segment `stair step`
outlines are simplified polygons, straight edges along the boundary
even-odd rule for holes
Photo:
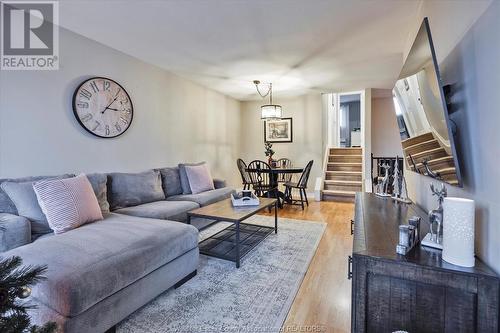
[[[423,142],[433,140],[434,138],[433,134],[430,132],[415,137],[404,140],[402,142],[403,149]]]
[[[361,186],[362,185],[362,181],[346,180],[324,180],[325,184],[338,185],[357,185]]]
[[[409,146],[406,148],[404,150],[405,155],[413,155],[423,151],[439,148],[440,146],[439,142],[435,139],[431,140],[415,144],[416,145]]]
[[[329,162],[332,163],[343,163],[341,162],[350,163],[362,163],[362,156],[360,155],[329,155]]]
[[[448,156],[446,157],[440,158],[433,160],[429,161],[429,165],[432,171],[440,174],[444,181],[448,183],[458,185],[458,179],[456,173],[455,165],[454,164],[453,157]],[[418,163],[417,166],[421,173],[424,173],[425,171],[422,163]]]
[[[362,173],[357,171],[327,171],[325,176],[325,180],[338,180],[343,181],[341,180],[348,181],[361,181],[362,179]]]
[[[443,157],[435,159],[429,160],[428,163],[429,167],[434,171],[436,171],[439,169],[445,169],[454,168],[454,164],[453,157],[451,156],[445,156],[447,157]],[[419,170],[424,170],[423,164],[421,163],[417,163],[416,165]]]
[[[432,160],[440,158],[449,156],[444,148],[440,147],[434,149],[422,151],[411,156],[415,162],[417,164],[429,159]],[[407,156],[408,161],[411,163],[410,160],[411,162],[410,156]]]
[[[351,191],[340,191],[324,190],[323,193],[323,200],[326,201],[336,201],[349,202],[353,202],[355,198],[355,193],[357,192]]]
[[[330,148],[329,151],[329,155],[362,155],[362,148]]]
[[[336,163],[328,163],[327,167],[327,171],[361,171],[362,169],[362,163],[340,163],[334,162]]]
[[[343,191],[353,191],[357,192],[362,191],[362,182],[360,181],[353,181],[333,180],[325,180],[324,183],[324,190]]]

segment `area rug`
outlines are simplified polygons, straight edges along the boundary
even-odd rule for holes
[[[326,227],[326,223],[320,222],[304,221],[279,218],[278,234],[272,234],[242,259],[240,269],[235,268],[235,263],[201,255],[197,276],[192,279],[178,289],[170,289],[120,323],[117,328],[118,333],[146,332],[150,333],[169,332],[279,332],[285,319]],[[255,216],[245,222],[273,226],[274,217]],[[227,223],[218,223],[200,233],[201,240],[224,228]]]

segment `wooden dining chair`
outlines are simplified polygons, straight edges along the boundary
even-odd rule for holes
[[[286,158],[281,158],[277,160],[276,164],[278,168],[289,168],[293,166],[292,162],[290,159]],[[281,183],[290,182],[292,179],[292,174],[290,173],[282,173],[278,174],[278,182]]]
[[[247,167],[246,163],[240,158],[238,158],[237,161],[237,166],[240,173],[242,179],[243,189],[244,190],[248,190],[251,188],[252,182],[250,177],[247,171],[246,172]]]
[[[293,205],[300,205],[304,210],[304,201],[308,205],[308,200],[306,192],[309,177],[311,169],[313,164],[313,160],[310,160],[304,169],[298,181],[296,182],[288,182],[284,183],[285,189],[285,198],[284,202]],[[294,199],[292,195],[292,189],[299,189],[300,199]]]
[[[255,195],[261,197],[266,197],[270,198],[272,196],[277,197],[277,193],[278,189],[271,179],[271,168],[268,163],[260,160],[253,160],[247,167],[247,171],[251,181],[252,186],[254,190]]]

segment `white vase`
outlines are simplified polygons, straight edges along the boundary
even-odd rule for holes
[[[443,247],[442,258],[446,261],[455,265],[466,267],[473,267],[475,263],[474,252],[474,227],[475,205],[473,200],[460,198],[446,197],[443,203]]]

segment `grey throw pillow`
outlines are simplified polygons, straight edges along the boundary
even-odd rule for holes
[[[108,174],[108,198],[111,210],[133,206],[151,202],[163,200],[165,199],[165,195],[163,191],[160,172],[155,170],[150,170],[140,173],[112,173]]]
[[[165,196],[169,196],[178,195],[182,194],[183,192],[181,184],[179,168],[177,167],[166,167],[164,168],[158,169],[161,174],[163,190],[164,190]]]
[[[15,205],[6,193],[0,188],[0,212],[3,213],[10,213],[8,214],[18,215],[17,209],[16,209]],[[13,183],[30,182],[38,181],[40,180],[61,177],[69,178],[75,176],[72,174],[66,174],[58,176],[33,176],[18,178],[12,178],[0,179],[0,184],[6,182],[15,182]]]
[[[110,207],[109,203],[107,199],[107,174],[97,173],[91,174],[85,174],[90,182],[99,204],[100,210],[101,208],[102,213],[110,213]]]
[[[184,194],[192,194],[192,193],[186,171],[185,167],[188,166],[197,166],[205,164],[207,162],[200,162],[198,163],[183,163],[178,165],[179,169],[181,185],[183,193]]]
[[[27,218],[31,223],[31,233],[36,236],[43,234],[51,233],[52,231],[43,212],[39,204],[35,193],[33,187],[34,182],[22,182],[18,183],[9,181],[1,184],[0,187],[8,196],[15,205],[18,215]],[[65,176],[61,176],[50,178],[48,179],[56,179],[69,178]]]

